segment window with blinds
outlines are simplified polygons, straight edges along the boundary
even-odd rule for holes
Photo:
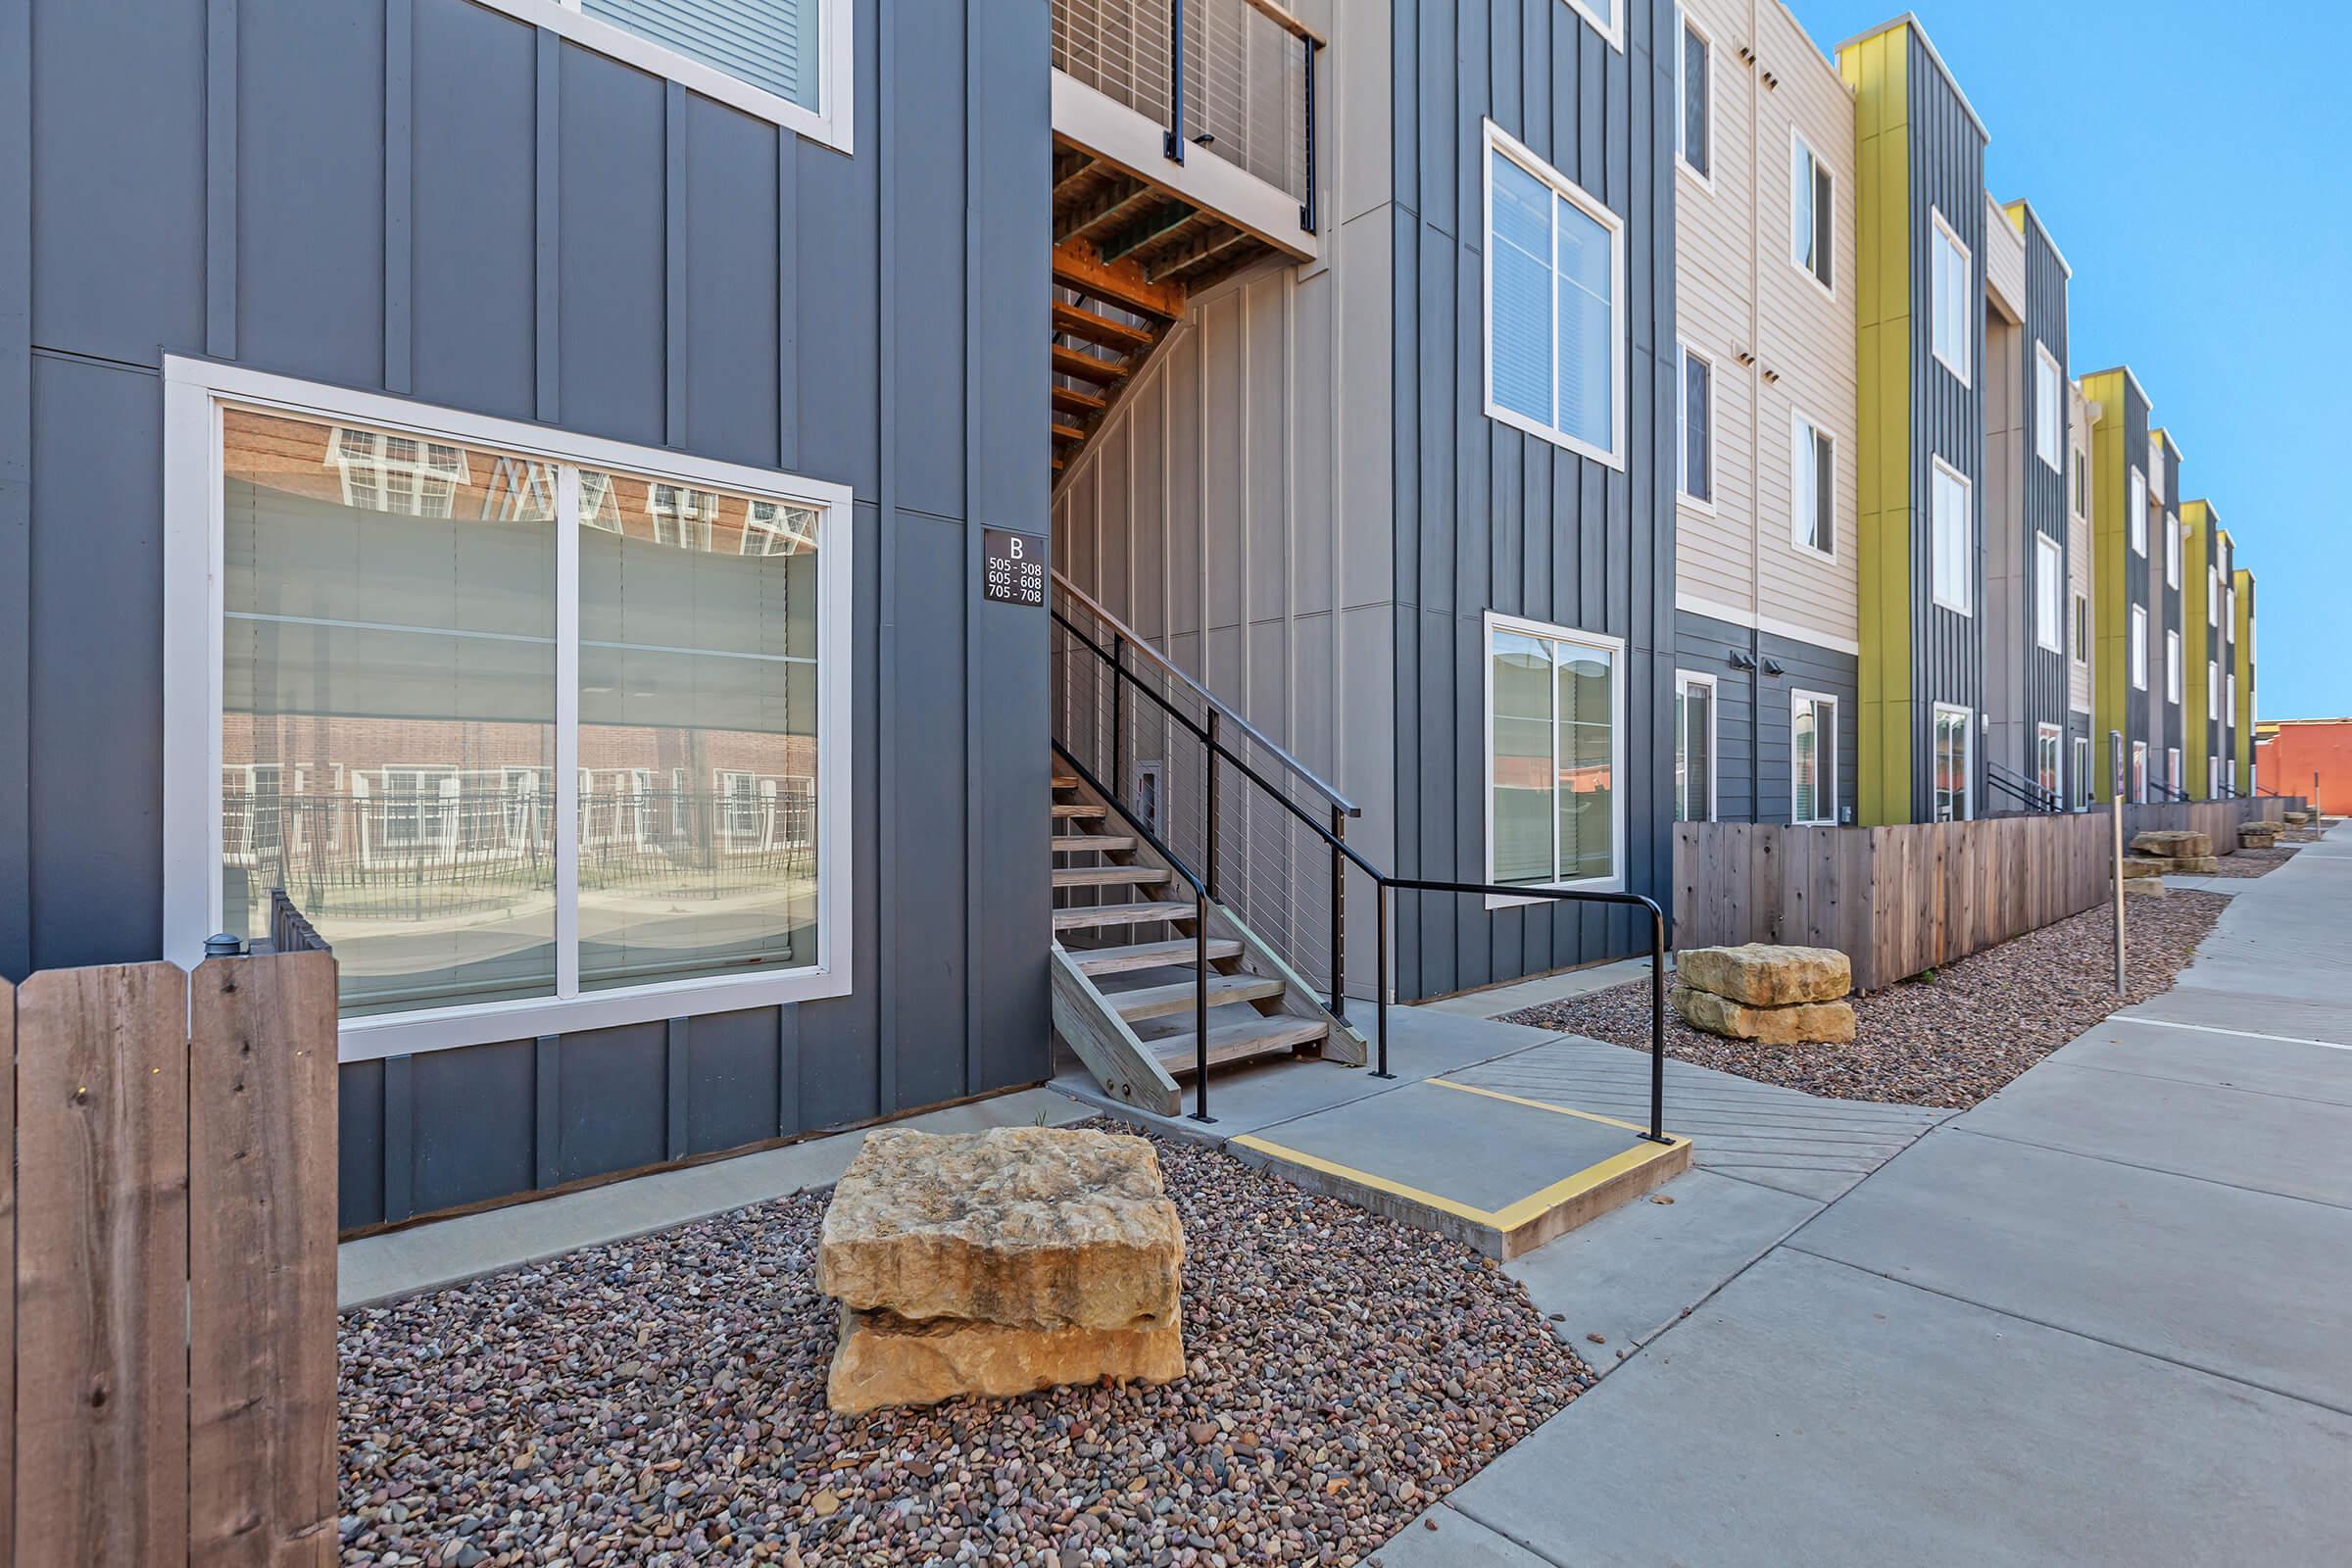
[[[1800,414],[1792,416],[1791,483],[1793,540],[1798,546],[1831,556],[1835,556],[1835,439]]]
[[[1966,478],[1937,459],[1932,476],[1932,592],[1936,604],[1964,614],[1973,612],[1974,521],[1972,487]]]
[[[1624,255],[1622,222],[1605,206],[1489,123],[1487,343],[1490,416],[1564,446],[1622,467],[1621,416]]]
[[[813,113],[820,112],[820,16],[825,0],[577,0],[581,12],[723,72]]]
[[[1617,641],[1537,623],[1489,616],[1489,879],[1494,883],[1556,886],[1614,880],[1620,876],[1621,799],[1616,787],[1622,764],[1622,646]]]
[[[1681,412],[1681,484],[1684,495],[1693,501],[1711,506],[1713,463],[1712,428],[1711,365],[1704,357],[1686,349],[1683,358]]]
[[[1678,77],[1678,149],[1684,165],[1703,179],[1711,177],[1711,109],[1710,51],[1707,37],[1686,16],[1682,23],[1682,42]]]
[[[1829,696],[1801,691],[1792,693],[1790,744],[1791,769],[1791,821],[1798,825],[1834,825],[1838,819],[1837,749],[1838,745],[1837,700]]]

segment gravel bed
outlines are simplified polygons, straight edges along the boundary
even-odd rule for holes
[[[1592,1371],[1531,1305],[1522,1287],[1467,1248],[1298,1190],[1214,1151],[1153,1138],[1188,1237],[1183,1317],[1190,1375],[1162,1388],[1088,1388],[841,1419],[822,1405],[835,1313],[812,1286],[815,1244],[828,1193],[806,1194],[346,1317],[339,1330],[343,1562],[450,1568],[714,1563],[853,1564],[1352,1564],[1592,1384]]]
[[[2211,874],[2226,878],[2252,878],[2264,875],[2288,859],[2297,852],[2297,847],[2283,843],[2271,849],[2253,849],[2241,848],[2217,859],[2217,870]]]
[[[2230,901],[2220,894],[2174,889],[2164,899],[2135,899],[2128,906],[2127,996],[2120,1004],[2113,990],[2112,923],[2105,907],[2074,916],[1872,996],[1855,996],[1856,1039],[1852,1045],[1763,1046],[1719,1038],[1690,1028],[1668,1011],[1668,1054],[1696,1064],[1831,1098],[1961,1108],[1975,1104],[2127,1003],[2139,1003],[2168,990]],[[1509,1014],[1508,1020],[1569,1032],[1645,1052],[1649,1049],[1649,987],[1644,981]]]

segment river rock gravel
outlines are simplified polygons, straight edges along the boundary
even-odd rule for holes
[[[2112,922],[2105,907],[2071,917],[1870,996],[1855,996],[1856,1037],[1851,1045],[1765,1046],[1703,1034],[1668,1014],[1668,1051],[1674,1057],[1744,1077],[1831,1098],[1960,1108],[1972,1106],[2127,1003],[2138,1003],[2168,990],[2230,901],[2222,895],[2173,888],[2165,899],[2133,900],[2128,906],[2127,998],[2119,1002],[2113,988]],[[1646,1051],[1649,1047],[1650,990],[1646,980],[1509,1014],[1509,1019]]]
[[[2297,840],[2284,839],[2270,849],[2241,848],[2230,855],[2218,858],[2213,875],[2229,878],[2250,878],[2262,876],[2293,857],[2302,842],[2312,842],[2310,835]]]
[[[449,1568],[720,1564],[1259,1565],[1353,1564],[1590,1385],[1593,1374],[1504,1274],[1467,1248],[1298,1190],[1214,1151],[1153,1138],[1185,1228],[1184,1325],[1189,1375],[1164,1387],[1064,1389],[1015,1399],[837,1418],[822,1403],[836,1318],[811,1278],[826,1192],[810,1193],[342,1317],[339,1337],[343,1563]]]

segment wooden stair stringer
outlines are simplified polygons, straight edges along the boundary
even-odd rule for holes
[[[1105,1091],[1119,1101],[1166,1117],[1181,1113],[1182,1091],[1175,1080],[1089,976],[1081,971],[1069,952],[1057,941],[1051,946],[1051,1005],[1053,1026]]]

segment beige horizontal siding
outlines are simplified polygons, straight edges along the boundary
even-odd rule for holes
[[[1777,0],[1686,0],[1685,12],[1709,38],[1713,80],[1711,183],[1703,185],[1686,171],[1678,188],[1677,248],[1678,318],[1684,341],[1715,362],[1715,504],[1711,512],[1685,504],[1679,516],[1677,595],[1848,644],[1857,636],[1856,269],[1857,199],[1852,101],[1832,64]],[[1790,418],[1799,410],[1837,438],[1836,556],[1824,557],[1793,542]],[[1836,176],[1834,289],[1827,291],[1790,262],[1792,128]]]

